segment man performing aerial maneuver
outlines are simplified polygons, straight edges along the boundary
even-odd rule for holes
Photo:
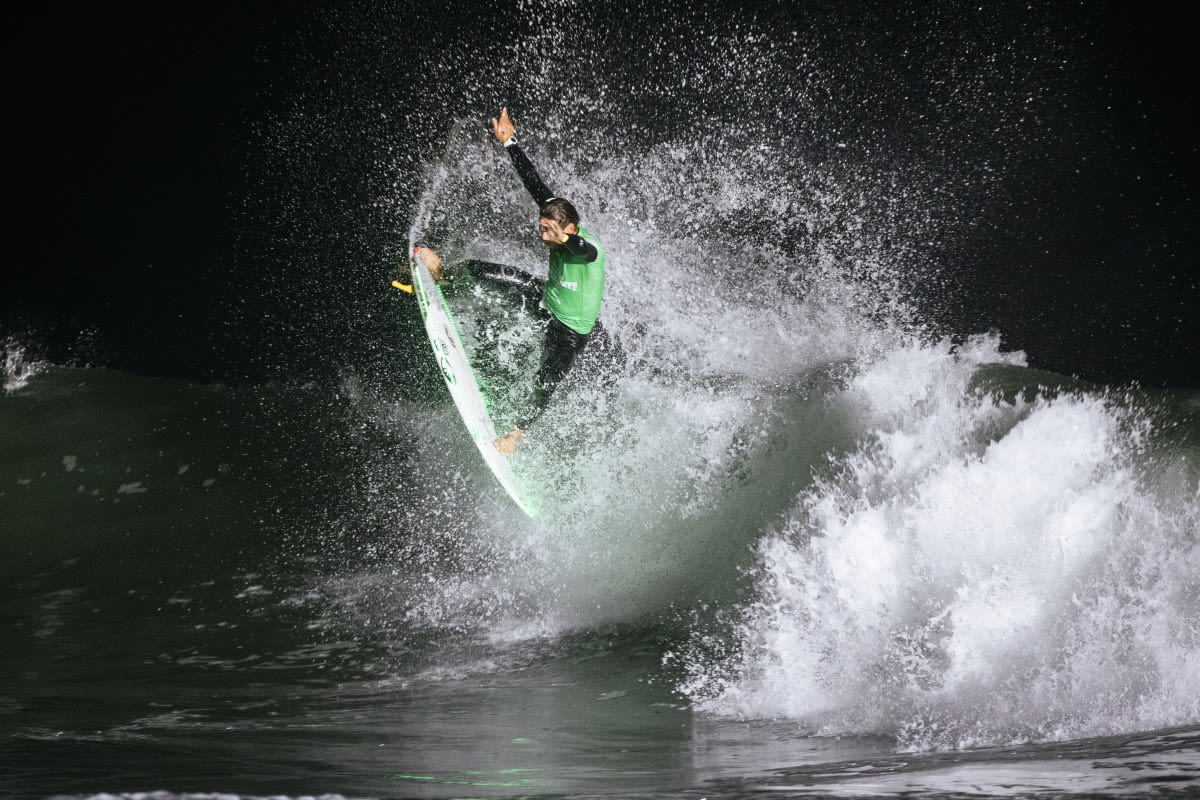
[[[583,351],[597,322],[604,282],[604,251],[599,241],[580,226],[579,214],[569,201],[554,196],[541,179],[515,138],[515,130],[504,107],[498,119],[491,119],[494,134],[506,150],[519,176],[539,208],[538,225],[541,237],[550,249],[548,277],[544,284],[528,275],[513,276],[513,270],[482,262],[467,262],[471,272],[494,273],[498,270],[504,272],[503,280],[524,289],[541,288],[540,300],[550,315],[545,338],[546,353],[538,373],[532,398],[520,413],[513,430],[495,441],[496,449],[507,455],[512,453],[527,429],[543,412],[551,395]],[[436,280],[442,280],[441,258],[431,249],[418,246],[417,255]]]

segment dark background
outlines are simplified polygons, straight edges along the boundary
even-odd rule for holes
[[[318,9],[315,3],[261,3],[246,9],[121,4],[66,13],[50,8],[17,11],[5,57],[9,86],[9,257],[0,294],[0,334],[47,359],[204,380],[240,381],[270,376],[307,377],[329,368],[329,352],[352,350],[377,333],[370,321],[381,266],[395,255],[385,214],[332,208],[320,224],[310,224],[313,209],[289,216],[290,197],[318,191],[340,198],[372,194],[395,174],[363,178],[361,147],[342,170],[330,163],[296,176],[297,143],[278,143],[278,118],[304,116],[294,106],[298,92],[312,97],[314,75],[333,76],[326,91],[350,113],[363,104],[348,81],[340,101],[336,67],[354,35],[351,16]],[[954,295],[930,303],[939,324],[960,335],[996,327],[1009,348],[1026,350],[1032,365],[1099,381],[1195,387],[1200,384],[1197,338],[1197,138],[1189,122],[1195,96],[1187,27],[1166,12],[1086,3],[1057,14],[1064,25],[1080,16],[1091,78],[1062,127],[1063,147],[1051,147],[1019,177],[1003,209],[945,255],[961,271]],[[502,10],[456,12],[441,4],[411,3],[392,7],[389,46],[397,53],[425,48],[429,34],[402,21],[436,19],[486,48],[501,37]],[[321,251],[331,230],[364,230],[336,256],[366,269],[333,264],[326,273],[291,263],[299,251]],[[318,337],[288,343],[289,318],[329,301]],[[1107,157],[1070,164],[1071,140],[1081,134],[1100,138]],[[401,125],[384,136],[417,141],[412,158],[426,154],[425,136]],[[389,89],[402,102],[406,86]],[[384,146],[373,132],[373,152]]]

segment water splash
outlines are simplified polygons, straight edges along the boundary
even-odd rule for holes
[[[31,379],[44,369],[45,363],[38,359],[31,357],[26,346],[14,337],[9,337],[3,343],[4,383],[4,394],[13,394],[25,387]]]
[[[899,233],[887,223],[870,222],[860,195],[835,190],[839,177],[808,170],[801,177],[764,149],[733,166],[732,152],[674,142],[633,154],[604,150],[553,162],[545,171],[553,186],[583,209],[586,226],[608,244],[609,276],[601,319],[627,356],[622,370],[563,391],[513,459],[515,470],[532,483],[539,507],[553,509],[552,523],[530,529],[520,522],[476,519],[469,527],[517,544],[507,557],[490,558],[484,596],[497,596],[495,582],[533,600],[510,599],[517,631],[529,629],[528,609],[535,606],[546,630],[661,615],[677,605],[726,597],[736,584],[736,566],[750,554],[757,521],[780,514],[826,446],[848,432],[822,408],[824,393],[847,363],[876,354],[915,336],[917,312],[903,300],[904,271],[887,261],[885,238]],[[446,149],[430,167],[411,240],[426,238],[448,264],[467,257],[500,262],[545,275],[545,250],[532,231],[534,209],[485,125],[464,120],[454,123]],[[734,223],[788,196],[813,202],[790,201],[775,211],[798,215],[788,223],[833,227],[828,217],[859,221],[843,231],[853,245],[765,243],[759,231]],[[443,608],[472,608],[471,592],[452,582],[427,613],[444,620]],[[482,337],[465,318],[466,342]],[[445,459],[442,441],[430,458]],[[458,508],[478,505],[464,496]],[[441,529],[440,520],[420,528]]]
[[[1098,135],[1060,127],[1090,66],[1079,45],[1087,32],[1037,8],[1017,20],[984,8],[951,15],[906,6],[861,16],[833,4],[788,15],[789,3],[695,8],[527,0],[514,12],[479,13],[422,38],[398,56],[402,22],[384,9],[330,26],[358,46],[339,48],[335,68],[313,80],[293,148],[308,166],[314,142],[364,140],[373,184],[383,185],[367,216],[401,248],[414,216],[431,207],[452,253],[513,264],[538,274],[545,257],[532,233],[532,206],[486,127],[485,119],[507,104],[526,148],[552,188],[573,200],[610,255],[603,319],[630,358],[611,386],[563,393],[519,455],[554,507],[553,524],[529,525],[486,497],[489,477],[455,426],[453,410],[433,399],[376,402],[416,437],[407,463],[363,475],[373,510],[340,523],[352,530],[368,516],[403,574],[416,574],[423,591],[393,599],[392,615],[420,627],[516,638],[632,618],[660,619],[708,604],[736,620],[710,643],[736,653],[714,659],[703,642],[677,660],[693,670],[685,689],[712,713],[790,717],[835,732],[890,731],[914,748],[1055,736],[1197,717],[1178,685],[1194,675],[1194,542],[1196,490],[1194,459],[1156,473],[1149,464],[1167,460],[1160,430],[1116,394],[1036,388],[1063,379],[1030,371],[993,336],[945,343],[934,313],[995,299],[962,298],[956,256],[987,251],[998,230],[1024,229],[1053,152],[1064,165],[1107,153]],[[1104,626],[1166,625],[1161,642],[1117,646]],[[464,117],[474,118],[435,169],[436,131]],[[343,131],[347,94],[362,100],[364,124]],[[1150,683],[1124,667],[1163,659]],[[413,85],[407,108],[392,109],[397,85]],[[1087,693],[1114,701],[1111,713],[1085,703]],[[454,197],[430,197],[435,183]]]

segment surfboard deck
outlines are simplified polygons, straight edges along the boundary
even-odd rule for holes
[[[466,427],[484,460],[499,482],[519,508],[531,518],[537,517],[537,511],[523,495],[508,459],[495,448],[495,441],[498,437],[485,398],[479,388],[442,292],[428,269],[410,252],[413,293],[417,296],[427,335],[452,398]]]

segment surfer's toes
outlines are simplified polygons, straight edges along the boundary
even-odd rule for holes
[[[515,450],[524,432],[522,429],[513,429],[510,433],[505,436],[495,440],[494,444],[499,452],[505,455],[511,455]]]
[[[442,280],[442,268],[440,258],[435,251],[429,248],[417,246],[415,250],[418,259],[424,264],[436,281]]]

